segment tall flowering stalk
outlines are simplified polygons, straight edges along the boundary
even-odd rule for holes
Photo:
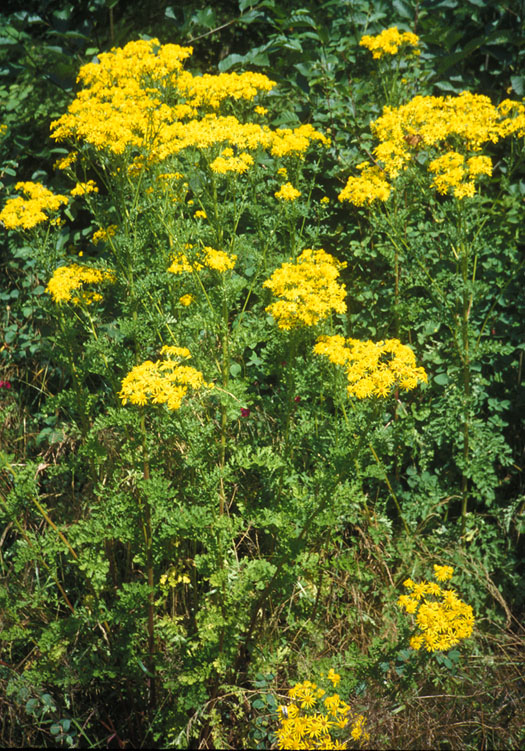
[[[204,387],[211,388],[212,384],[206,383],[201,372],[180,362],[192,356],[187,348],[170,345],[161,348],[162,360],[147,361],[133,368],[124,378],[119,396],[123,404],[138,405],[141,409],[140,422],[142,437],[143,469],[143,478],[147,484],[150,480],[150,463],[148,445],[148,434],[144,408],[148,405],[166,405],[168,410],[175,411],[179,409],[190,388],[195,391]],[[148,645],[150,676],[150,699],[152,708],[156,707],[154,614],[155,608],[155,584],[153,560],[153,536],[151,518],[151,507],[148,497],[139,495],[139,507],[142,523],[144,540],[148,587]]]
[[[495,106],[487,96],[466,92],[452,96],[416,96],[400,106],[385,106],[381,115],[370,126],[376,142],[369,160],[358,165],[359,176],[350,176],[338,199],[370,212],[374,228],[385,237],[384,251],[393,269],[393,317],[396,336],[412,334],[399,314],[402,299],[411,286],[427,284],[431,298],[437,302],[443,322],[450,332],[461,400],[461,448],[455,458],[461,477],[461,529],[464,534],[472,488],[469,465],[472,459],[473,391],[473,375],[481,354],[480,339],[494,306],[490,308],[477,336],[474,315],[483,285],[479,260],[483,230],[489,214],[480,220],[477,198],[485,181],[493,178],[493,159],[488,151],[492,145],[512,136],[519,139],[525,137],[525,107],[523,103],[506,100]],[[412,222],[430,207],[442,226],[444,248],[428,254],[440,257],[434,268],[426,256],[418,251],[421,240]],[[374,39],[366,39],[362,44],[373,51],[376,43],[378,57],[397,53],[398,41],[394,33],[392,47],[386,32]],[[448,268],[448,280],[442,268]]]

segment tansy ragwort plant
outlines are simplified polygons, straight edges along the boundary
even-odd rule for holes
[[[102,632],[104,661],[85,671],[78,655],[78,673],[90,690],[101,677],[111,681],[121,668],[137,714],[147,700],[150,721],[171,737],[184,735],[189,716],[193,733],[212,733],[198,718],[213,716],[223,685],[233,684],[248,670],[267,627],[280,627],[285,602],[292,611],[305,556],[323,546],[336,525],[346,525],[349,487],[363,442],[380,422],[387,400],[428,380],[413,351],[398,338],[364,342],[335,332],[346,331],[347,289],[341,278],[347,264],[321,248],[320,228],[309,227],[317,166],[330,139],[309,124],[290,129],[269,127],[263,102],[275,83],[265,76],[253,73],[194,76],[183,68],[192,50],[152,39],[112,50],[80,69],[78,93],[65,114],[52,124],[52,138],[69,149],[56,165],[60,178],[75,185],[67,194],[54,194],[42,185],[21,183],[0,215],[6,227],[28,233],[39,248],[51,316],[57,323],[55,355],[60,365],[60,392],[49,408],[58,411],[79,455],[72,484],[81,483],[82,506],[60,505],[67,537],[41,503],[52,544],[63,544],[74,573],[55,556],[53,580],[64,593],[63,580],[74,575],[80,592],[85,570],[93,580],[89,601],[83,595],[58,618],[79,617],[70,660],[77,660],[76,644]],[[303,685],[293,742],[325,744],[337,728],[334,748],[366,738],[363,723],[336,695],[327,698],[318,717],[300,718],[308,703]],[[91,216],[90,242],[76,249],[59,242],[57,212],[66,205]],[[325,380],[324,357],[346,381],[345,398]],[[358,421],[372,403],[359,441],[345,403]],[[302,405],[299,388],[312,395],[312,405]],[[343,430],[348,437],[336,449],[332,449]],[[291,737],[291,724],[283,724],[283,738]],[[264,387],[255,392],[253,372]],[[161,701],[167,714],[154,714]],[[147,675],[147,689],[137,677]]]
[[[381,88],[381,92],[385,102],[391,105],[398,104],[405,99],[407,88],[407,79],[402,77],[410,74],[410,69],[420,54],[420,39],[415,33],[406,31],[399,31],[397,25],[384,30],[376,35],[364,35],[358,44],[372,53],[372,58],[378,65],[377,75]]]
[[[86,525],[91,527],[89,550],[95,550],[114,585],[122,594],[132,587],[146,617],[147,648],[142,647],[141,625],[129,635],[129,649],[146,653],[150,708],[155,706],[162,664],[159,634],[167,631],[154,594],[163,571],[173,566],[173,556],[188,558],[191,581],[180,581],[186,593],[168,629],[170,640],[176,630],[183,642],[183,671],[195,673],[193,699],[183,690],[182,715],[217,695],[219,683],[236,659],[249,610],[238,620],[238,604],[254,598],[254,580],[263,587],[273,568],[252,550],[238,553],[238,533],[245,523],[233,505],[236,492],[229,483],[232,422],[240,413],[245,387],[240,379],[232,384],[233,356],[243,351],[231,323],[235,315],[248,324],[262,281],[282,259],[284,246],[294,255],[302,233],[292,224],[293,214],[277,194],[288,174],[308,203],[313,181],[304,156],[330,141],[310,125],[273,130],[266,122],[267,109],[253,102],[275,86],[269,78],[255,73],[194,76],[182,68],[192,49],[150,41],[135,42],[105,54],[79,71],[79,92],[66,113],[52,124],[52,137],[70,149],[55,165],[60,175],[74,183],[68,195],[55,195],[42,185],[21,183],[15,188],[26,195],[9,199],[0,217],[6,227],[27,233],[45,227],[44,234],[31,236],[43,259],[41,265],[58,324],[56,353],[64,353],[74,399],[62,388],[60,397],[69,418],[79,422],[85,463],[81,470],[93,492],[89,521],[75,518],[69,533],[84,539]],[[92,244],[71,249],[46,237],[60,207],[77,203],[92,214]],[[175,480],[178,495],[189,501],[174,528],[173,494],[168,485]],[[189,391],[213,393],[205,408],[192,407]],[[176,481],[182,462],[173,455],[193,453],[185,481]],[[188,343],[202,370],[186,365]],[[112,445],[109,458],[99,439],[103,433]],[[111,526],[106,520],[116,505],[121,509]],[[79,541],[77,558],[89,554]],[[147,589],[139,589],[138,565]],[[115,462],[115,450],[130,462]],[[273,210],[261,213],[258,203]]]
[[[339,196],[340,201],[367,211],[372,231],[393,272],[393,303],[390,307],[395,335],[412,340],[415,321],[410,312],[415,306],[418,288],[429,287],[426,314],[429,320],[436,320],[450,333],[440,345],[453,373],[457,396],[451,395],[449,424],[462,438],[452,440],[458,447],[454,457],[461,476],[461,527],[464,532],[473,483],[480,489],[486,483],[486,465],[477,469],[473,464],[473,447],[476,443],[478,456],[483,442],[494,444],[494,434],[485,433],[475,394],[479,389],[479,371],[487,348],[483,339],[488,334],[500,292],[512,277],[507,273],[504,283],[488,284],[492,259],[484,238],[489,217],[479,191],[490,177],[493,181],[495,146],[505,139],[509,142],[500,152],[503,164],[499,179],[502,190],[506,187],[522,156],[522,140],[525,135],[525,107],[523,103],[506,99],[495,106],[487,96],[464,91],[458,95],[442,96],[419,95],[397,107],[385,106],[382,115],[369,124],[376,143],[369,159],[357,165],[358,175],[349,177]],[[427,240],[418,230],[426,220],[427,211],[433,216],[436,227]],[[501,435],[498,440],[499,459],[504,461],[508,450]],[[381,56],[386,51],[379,35],[375,39]],[[372,41],[364,38],[361,43],[373,50]],[[387,54],[398,53],[395,45]],[[461,400],[459,409],[453,401]]]

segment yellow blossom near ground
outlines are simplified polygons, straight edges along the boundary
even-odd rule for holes
[[[385,55],[393,55],[397,54],[400,48],[408,46],[413,47],[412,54],[419,54],[419,37],[415,34],[411,32],[399,32],[398,28],[395,26],[384,30],[379,34],[374,36],[366,35],[361,38],[359,44],[371,51],[374,59],[379,59]]]
[[[180,360],[191,357],[189,350],[185,348],[172,346],[164,346],[161,350],[161,354],[165,355],[164,359],[153,361],[148,360],[135,367],[124,377],[119,395],[124,405],[128,403],[141,406],[148,404],[165,404],[171,410],[178,410],[189,388],[196,390],[203,388],[212,388],[213,384],[206,383],[201,372],[190,366],[180,365]]]
[[[388,397],[397,386],[407,391],[416,388],[419,382],[427,382],[427,375],[423,367],[417,367],[414,353],[411,349],[396,339],[384,340],[377,342],[348,339],[338,335],[319,337],[313,350],[315,354],[327,357],[332,363],[344,367],[348,381],[347,391],[349,395],[359,398],[378,397]]]
[[[330,680],[335,688],[341,680],[341,676],[334,671],[332,667],[330,669],[327,676],[328,680]]]
[[[446,581],[452,578],[454,571],[453,567],[446,565],[439,565],[435,564],[434,567],[434,576],[436,580],[441,582]]]
[[[159,586],[162,592],[166,593],[169,589],[174,588],[179,584],[190,584],[192,579],[186,574],[180,574],[175,566],[171,565],[165,573],[160,576],[159,582]]]
[[[340,313],[346,312],[346,287],[338,282],[339,270],[347,266],[321,249],[317,250],[306,249],[300,254],[295,263],[285,262],[263,283],[263,287],[269,288],[277,298],[282,298],[267,307],[266,311],[270,313],[282,330],[289,330],[296,327],[316,325],[319,321],[327,317],[333,311]]]
[[[263,74],[254,72],[235,73],[207,74],[200,76],[193,76],[190,72],[185,71],[179,75],[177,82],[177,88],[182,95],[186,96],[188,104],[195,109],[199,107],[208,106],[216,110],[225,99],[242,100],[252,101],[261,90],[267,92],[275,87],[276,83]]]
[[[424,581],[417,583],[408,578],[402,585],[408,590],[408,594],[401,595],[398,599],[398,605],[407,613],[414,616],[418,631],[410,638],[410,645],[415,651],[424,647],[428,652],[439,651],[447,651],[472,634],[475,619],[473,613],[472,607],[463,602],[452,589],[443,589],[435,582]],[[452,577],[454,570],[451,566],[443,565],[434,565],[434,575],[437,581],[447,581]]]
[[[179,299],[179,303],[184,306],[187,307],[192,304],[195,298],[190,294],[182,295]]]
[[[14,229],[25,230],[30,229],[50,219],[49,215],[57,212],[61,206],[68,204],[69,199],[66,195],[55,194],[40,183],[28,182],[18,182],[15,186],[16,190],[22,192],[26,197],[19,196],[8,200],[0,214],[0,221],[7,230]]]
[[[68,266],[62,266],[56,269],[48,283],[46,290],[52,297],[55,303],[71,302],[76,305],[82,302],[89,304],[95,301],[101,301],[102,297],[98,292],[87,291],[82,289],[85,284],[99,284],[103,282],[115,282],[115,275],[112,271],[96,269],[86,266],[82,266],[78,264],[73,264]],[[81,290],[77,296],[72,293],[77,290]]]
[[[223,273],[228,270],[233,270],[237,256],[233,254],[229,254],[224,251],[216,250],[211,247],[207,246],[203,248],[204,257],[203,260],[203,264],[209,268],[217,271]]]
[[[350,705],[343,701],[337,693],[327,696],[325,691],[313,682],[307,680],[296,684],[288,690],[288,696],[291,701],[287,706],[278,706],[279,727],[275,733],[277,740],[277,749],[344,749],[349,748],[348,744],[354,742],[363,748],[370,738],[366,728],[366,719],[362,714],[354,713]],[[337,675],[331,667],[328,677]]]

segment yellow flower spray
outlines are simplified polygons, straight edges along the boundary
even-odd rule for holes
[[[399,596],[398,605],[408,614],[413,615],[417,631],[410,639],[410,646],[415,650],[425,649],[429,652],[447,651],[471,635],[475,621],[472,607],[462,601],[453,589],[444,589],[437,582],[445,582],[452,578],[454,570],[450,565],[434,565],[434,574],[435,582],[422,581],[418,583],[409,578],[402,584],[409,593]]]

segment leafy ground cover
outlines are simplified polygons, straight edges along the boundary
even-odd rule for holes
[[[511,748],[523,745],[522,413],[523,229],[525,112],[519,12],[486,3],[285,3],[155,6],[148,21],[109,2],[64,9],[38,3],[23,13],[8,8],[4,20],[1,150],[4,301],[0,391],[3,413],[0,436],[2,743],[9,746],[228,748]],[[61,75],[59,88],[45,84],[49,70]]]

